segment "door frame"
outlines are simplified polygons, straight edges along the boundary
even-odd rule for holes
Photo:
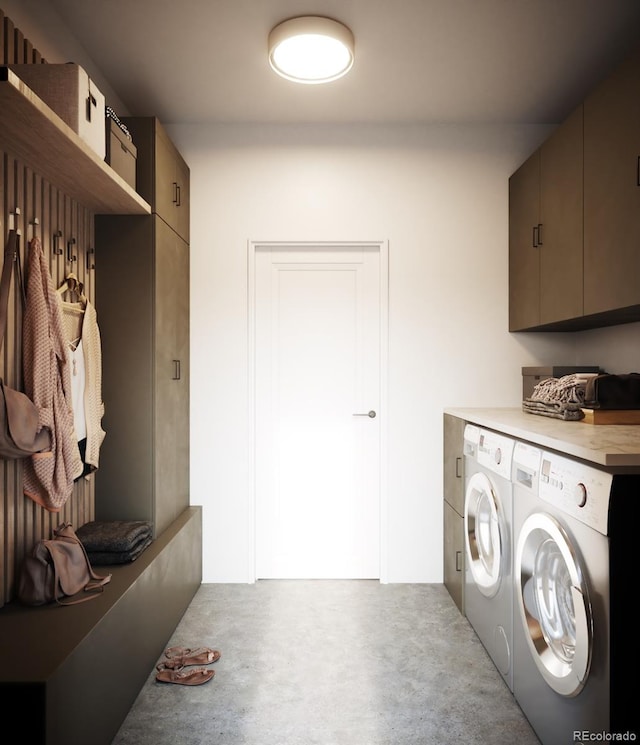
[[[249,492],[247,522],[248,541],[247,572],[247,583],[255,583],[257,578],[256,563],[256,484],[255,480],[256,446],[256,397],[255,393],[256,373],[256,356],[255,352],[256,336],[255,324],[256,302],[255,260],[257,251],[262,248],[279,249],[311,248],[337,251],[364,248],[374,248],[379,254],[380,308],[380,465],[379,473],[380,495],[380,583],[388,583],[388,485],[387,481],[388,443],[388,428],[387,423],[388,401],[387,389],[388,385],[389,251],[387,241],[262,241],[248,240],[247,252],[248,384],[248,476]]]

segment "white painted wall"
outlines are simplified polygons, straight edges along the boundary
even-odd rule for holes
[[[449,406],[516,406],[521,401],[521,366],[536,364],[599,364],[614,373],[640,370],[640,324],[572,334],[508,334],[507,329],[507,177],[548,133],[544,127],[315,128],[275,127],[203,127],[177,126],[168,128],[192,169],[192,426],[191,501],[204,507],[204,582],[242,582],[248,580],[250,487],[248,478],[247,305],[247,241],[252,240],[388,240],[390,249],[389,402],[385,415],[389,436],[388,578],[393,582],[440,582],[442,578],[442,408]],[[3,0],[2,8],[51,61],[75,60],[99,78],[87,51],[67,34],[56,15],[38,0]],[[126,113],[104,81],[103,89],[119,113]]]
[[[246,581],[251,575],[248,525],[251,489],[248,479],[247,308],[247,243],[251,240],[290,241],[389,240],[389,410],[382,413],[388,427],[389,454],[388,575],[391,582],[439,582],[442,578],[442,409],[447,406],[520,405],[522,365],[575,362],[575,336],[567,334],[510,335],[507,331],[508,176],[547,132],[541,128],[392,127],[174,127],[170,131],[191,167],[192,184],[192,427],[191,500],[204,506],[204,580],[208,582]]]

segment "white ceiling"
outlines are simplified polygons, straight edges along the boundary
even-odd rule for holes
[[[603,77],[637,40],[640,27],[640,0],[50,0],[133,115],[155,115],[167,123],[558,123],[580,101],[595,81]],[[348,76],[329,85],[303,86],[281,79],[272,72],[267,61],[267,36],[272,26],[289,17],[307,14],[330,16],[350,26],[356,38],[356,63]]]

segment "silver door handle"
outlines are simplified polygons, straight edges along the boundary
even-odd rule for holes
[[[367,413],[356,413],[352,415],[355,416],[367,416],[371,418],[375,418],[376,417],[376,413],[373,409]]]

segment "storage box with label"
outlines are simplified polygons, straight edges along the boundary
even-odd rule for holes
[[[21,80],[70,127],[104,160],[106,152],[105,133],[105,98],[83,68],[74,63],[48,64],[17,64],[9,66]]]
[[[115,121],[110,117],[106,117],[106,161],[113,169],[119,175],[134,189],[136,189],[136,173],[137,149],[131,139]]]

